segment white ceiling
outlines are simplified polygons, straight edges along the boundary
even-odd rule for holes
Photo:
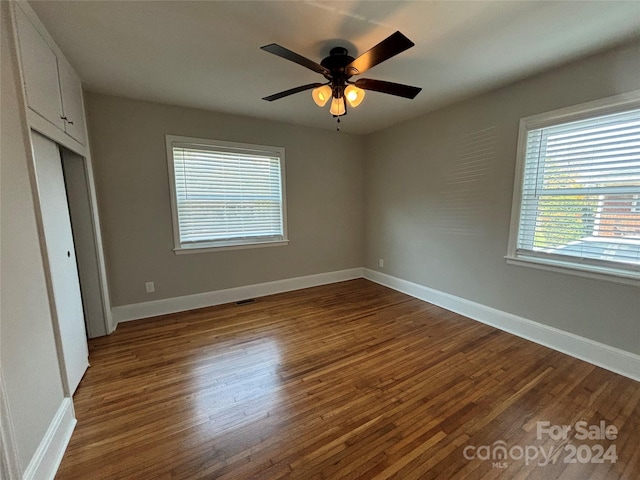
[[[261,97],[301,85],[324,80],[320,75],[259,49],[264,44],[277,43],[318,62],[336,45],[345,46],[354,58],[399,29],[417,45],[365,73],[365,77],[419,86],[424,89],[413,101],[369,91],[363,103],[343,118],[342,131],[368,133],[414,117],[465,96],[488,89],[621,42],[640,33],[640,1],[551,2],[543,1],[440,1],[358,1],[342,2],[310,1],[32,1],[31,5],[80,75],[88,90],[121,96],[277,120],[323,128],[336,128],[328,109],[315,106],[308,91],[273,102],[262,101]]]

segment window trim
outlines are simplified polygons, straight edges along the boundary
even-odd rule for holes
[[[634,285],[640,285],[640,273],[612,268],[581,264],[577,262],[563,261],[560,257],[556,259],[550,259],[517,254],[517,244],[522,203],[524,177],[526,156],[527,134],[532,130],[619,112],[636,108],[640,108],[640,90],[626,93],[527,117],[521,119],[519,125],[515,173],[507,254],[505,258],[508,264],[540,269]]]
[[[173,250],[175,255],[214,252],[229,250],[247,249],[288,245],[286,186],[285,151],[283,147],[268,146],[182,136],[166,134],[165,139],[169,180],[174,246]],[[283,237],[271,240],[261,239],[257,240],[247,239],[236,239],[223,242],[200,242],[186,245],[180,243],[179,222],[177,205],[176,184],[174,166],[173,147],[177,144],[185,144],[238,149],[271,154],[277,156],[280,161],[280,174],[282,201],[282,223]]]

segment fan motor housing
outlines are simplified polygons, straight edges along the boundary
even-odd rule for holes
[[[322,66],[330,70],[331,74],[334,79],[337,77],[344,77],[345,80],[353,75],[346,73],[345,67],[354,61],[354,58],[349,55],[347,49],[342,47],[335,47],[330,50],[330,55],[323,59],[320,63]]]

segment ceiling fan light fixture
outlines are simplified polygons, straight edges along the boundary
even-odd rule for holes
[[[332,88],[328,85],[324,85],[316,88],[312,91],[312,97],[315,103],[320,107],[322,107],[326,105],[328,101],[332,98]]]
[[[344,97],[338,97],[340,98],[333,97],[330,109],[330,113],[335,116],[341,116],[346,114],[346,109],[345,104]]]
[[[271,102],[304,91],[312,90],[312,97],[317,106],[324,107],[331,98],[330,112],[340,124],[340,116],[346,115],[348,107],[357,107],[363,101],[366,89],[386,94],[412,99],[420,92],[421,88],[406,85],[367,78],[360,78],[356,81],[350,80],[354,75],[358,75],[414,46],[414,43],[400,32],[397,31],[373,47],[354,59],[345,47],[335,47],[330,50],[329,55],[318,63],[275,43],[265,45],[260,49],[297,64],[323,76],[327,83],[312,83],[289,89],[263,98],[263,100]]]
[[[344,95],[345,97],[351,107],[357,107],[363,100],[365,95],[365,91],[353,85],[349,85],[345,88]]]

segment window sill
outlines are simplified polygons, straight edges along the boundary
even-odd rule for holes
[[[524,257],[506,256],[505,258],[508,264],[562,273],[589,278],[603,280],[635,286],[640,286],[640,274],[632,272],[610,269],[604,267],[588,266],[584,266],[572,263],[554,260],[529,257]]]
[[[200,244],[192,246],[182,246],[174,248],[174,253],[177,255],[190,254],[207,253],[225,251],[231,250],[250,249],[269,247],[283,246],[288,245],[289,240],[283,240],[269,241],[250,243],[236,243]]]

